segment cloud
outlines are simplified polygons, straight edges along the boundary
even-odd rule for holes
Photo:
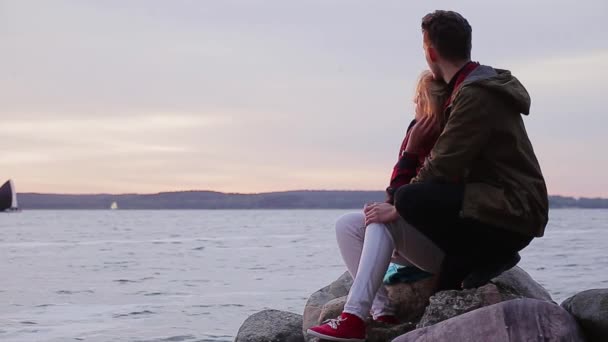
[[[2,172],[16,179],[22,191],[153,191],[196,188],[246,192],[306,188],[384,189],[396,156],[396,152],[412,114],[412,95],[416,78],[425,65],[420,43],[420,16],[439,7],[460,10],[473,25],[475,60],[513,70],[533,96],[533,113],[525,122],[554,193],[608,195],[608,186],[601,184],[608,164],[599,148],[606,144],[602,129],[608,123],[602,103],[608,46],[603,36],[608,30],[607,1],[512,1],[503,3],[472,1],[383,2],[353,1],[171,1],[56,1],[51,2],[7,0],[0,3],[0,74],[0,135],[5,142],[0,161]],[[578,177],[563,175],[581,173],[601,186],[592,187]],[[565,167],[560,152],[571,154]],[[583,172],[567,165],[585,165]]]

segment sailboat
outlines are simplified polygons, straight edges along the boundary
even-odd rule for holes
[[[118,209],[118,205],[117,202],[114,201],[114,203],[113,201],[110,207],[111,210],[116,210]]]
[[[12,212],[19,211],[17,200],[17,197],[13,181],[9,179],[8,181],[3,184],[0,188],[0,212]]]

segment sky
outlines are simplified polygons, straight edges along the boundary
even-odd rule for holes
[[[407,125],[413,116],[413,92],[417,76],[426,66],[421,42],[420,21],[423,15],[436,9],[456,10],[466,17],[473,28],[473,59],[494,67],[508,69],[526,86],[532,97],[531,115],[524,121],[544,173],[550,194],[608,198],[608,139],[605,133],[608,119],[604,104],[608,91],[608,1],[602,0],[558,1],[390,1],[320,0],[298,1],[274,0],[211,1],[159,0],[50,1],[0,0],[0,180],[13,178],[19,192],[90,193],[150,193],[193,189],[248,193],[302,189],[382,190],[386,187]]]

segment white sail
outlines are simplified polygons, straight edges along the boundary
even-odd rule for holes
[[[112,202],[111,206],[110,207],[111,210],[115,210],[119,208],[118,207],[117,202]]]
[[[11,209],[18,209],[17,196],[13,180],[9,180],[9,181],[12,192],[12,196]]]

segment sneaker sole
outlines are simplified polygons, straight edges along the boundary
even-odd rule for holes
[[[308,329],[306,334],[316,337],[326,340],[330,341],[349,342],[365,342],[365,339],[349,338],[340,338],[322,334],[317,332],[310,329]]]

